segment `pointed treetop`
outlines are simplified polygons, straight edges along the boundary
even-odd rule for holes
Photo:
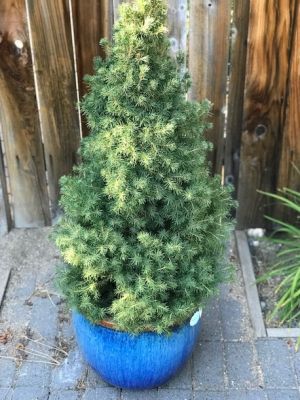
[[[167,30],[166,26],[167,8],[164,0],[136,0],[132,3],[124,3],[120,5],[120,18],[116,25],[116,32],[122,27],[124,32],[124,28],[128,27],[128,32],[131,33],[138,32],[145,35],[149,34],[164,35]]]

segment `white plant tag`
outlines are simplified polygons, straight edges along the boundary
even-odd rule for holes
[[[198,312],[195,312],[190,321],[190,326],[195,326],[198,322],[201,316],[200,313],[200,311],[196,311]],[[202,309],[201,312],[202,314]]]

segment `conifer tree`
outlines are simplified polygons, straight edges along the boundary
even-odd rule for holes
[[[220,265],[224,264],[224,252],[230,226],[227,216],[231,203],[228,190],[220,185],[220,177],[210,177],[206,156],[210,146],[203,137],[209,126],[207,119],[210,108],[208,100],[200,103],[186,101],[186,94],[190,84],[189,76],[180,74],[182,65],[171,58],[165,25],[167,12],[163,0],[136,0],[133,5],[124,4],[120,8],[120,18],[114,29],[113,43],[102,42],[108,58],[95,60],[95,74],[86,78],[91,91],[83,99],[81,107],[87,118],[91,133],[89,137],[82,140],[80,151],[82,163],[74,168],[73,175],[61,178],[61,204],[65,215],[56,230],[55,239],[66,265],[59,272],[60,285],[70,305],[86,316],[92,323],[111,318],[119,329],[134,332],[149,330],[164,332],[185,321],[201,306],[223,278]]]

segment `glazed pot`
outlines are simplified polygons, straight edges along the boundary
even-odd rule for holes
[[[195,313],[191,320],[175,330],[169,335],[146,332],[136,335],[116,330],[100,325],[94,325],[79,313],[73,312],[73,324],[78,344],[86,360],[96,372],[100,375],[103,380],[116,387],[130,389],[148,389],[160,386],[169,380],[185,363],[189,357],[197,341],[200,329],[201,319],[201,312]]]

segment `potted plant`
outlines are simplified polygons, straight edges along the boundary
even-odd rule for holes
[[[227,217],[231,202],[228,190],[221,186],[219,177],[210,177],[205,155],[210,147],[203,136],[209,125],[207,118],[210,108],[209,102],[187,102],[186,95],[190,82],[187,74],[181,75],[182,65],[170,57],[165,25],[167,12],[163,0],[138,0],[131,5],[125,4],[120,7],[120,20],[115,26],[113,44],[101,43],[106,47],[107,59],[95,61],[95,75],[87,77],[90,90],[81,103],[92,134],[82,141],[80,152],[82,161],[71,176],[63,177],[61,181],[61,205],[65,214],[56,230],[55,239],[66,265],[59,271],[59,284],[73,311],[73,321],[78,342],[87,360],[103,379],[118,387],[140,389],[161,385],[173,375],[189,356],[196,342],[200,327],[201,307],[223,279],[222,268],[227,235],[230,229]]]

